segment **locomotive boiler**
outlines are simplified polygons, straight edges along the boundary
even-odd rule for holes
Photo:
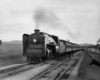
[[[46,34],[48,33],[40,32],[40,30],[36,29],[34,34],[33,32],[31,35],[27,34],[23,34],[23,55],[27,57],[27,61],[31,63],[36,60],[39,60],[43,62],[49,58],[54,57],[58,54],[59,48],[59,40],[57,36]]]

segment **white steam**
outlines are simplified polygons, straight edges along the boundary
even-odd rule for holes
[[[46,24],[50,26],[50,28],[55,29],[53,28],[57,28],[61,29],[67,33],[65,34],[69,34],[69,36],[75,39],[76,37],[68,28],[68,27],[61,23],[60,19],[52,12],[47,10],[48,9],[37,9],[36,11],[35,9],[34,19],[36,23],[36,28],[38,29],[39,28],[41,23]]]

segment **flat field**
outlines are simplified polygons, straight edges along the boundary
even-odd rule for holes
[[[22,57],[22,44],[4,44],[0,45],[0,67],[3,66],[5,66],[13,64],[16,64],[19,63],[17,64],[22,63],[26,61],[26,59],[23,55]]]

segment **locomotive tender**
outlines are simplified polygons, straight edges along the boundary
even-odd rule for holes
[[[54,58],[58,56],[59,55],[61,55],[65,53],[65,52],[69,52],[75,50],[73,51],[78,50],[80,49],[79,45],[75,44],[72,43],[64,40],[60,40],[57,36],[48,34],[43,32],[39,32],[41,31],[38,29],[33,30],[36,32],[31,34],[32,35],[27,34],[23,34],[23,55],[27,57],[27,61],[31,63],[35,61],[36,60],[41,60],[43,62],[49,58]]]

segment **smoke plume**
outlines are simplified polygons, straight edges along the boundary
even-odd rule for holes
[[[37,29],[41,26],[39,26],[41,23],[49,25],[51,28],[58,28],[63,30],[64,32],[65,30],[68,35],[69,33],[69,36],[75,39],[76,37],[69,29],[68,27],[61,23],[60,19],[52,12],[47,10],[48,9],[37,9],[36,11],[35,9],[34,19],[36,23],[36,27]]]
[[[42,23],[50,25],[52,27],[56,27],[61,24],[57,23],[59,22],[59,20],[55,15],[54,13],[49,11],[45,9],[37,9],[35,12],[34,16],[34,20],[35,20],[37,26],[35,27],[39,28],[39,25]]]

